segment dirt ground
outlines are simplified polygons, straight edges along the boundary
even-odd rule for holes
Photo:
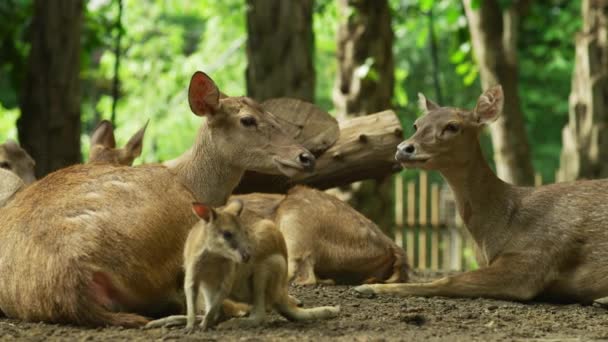
[[[20,339],[31,341],[141,341],[164,340],[205,341],[225,340],[232,341],[322,341],[327,340],[350,341],[392,341],[396,340],[413,341],[575,341],[608,340],[608,309],[595,306],[569,305],[556,305],[540,303],[525,304],[483,299],[411,298],[397,298],[386,296],[367,298],[358,295],[349,286],[318,286],[314,287],[292,287],[291,292],[304,302],[305,306],[324,305],[341,305],[342,312],[338,318],[326,321],[299,323],[289,322],[276,314],[272,314],[264,325],[254,329],[244,330],[229,330],[220,328],[203,333],[199,331],[188,335],[180,328],[144,330],[115,328],[91,329],[35,323],[22,323],[12,320],[0,319],[0,341]],[[425,280],[435,276],[424,275]]]

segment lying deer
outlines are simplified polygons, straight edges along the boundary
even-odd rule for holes
[[[142,154],[143,140],[148,123],[147,123],[137,132],[133,135],[127,143],[124,148],[117,148],[113,127],[110,121],[102,120],[95,129],[91,137],[91,142],[89,162],[100,162],[118,165],[132,165],[135,159]]]
[[[32,183],[36,180],[35,175],[35,163],[31,156],[13,140],[9,140],[0,145],[0,207],[4,206],[8,201],[12,199],[15,194],[26,186]]]
[[[0,288],[0,309],[6,316],[19,319],[95,326],[116,325],[131,327],[148,323],[144,316],[159,316],[181,310],[179,292],[184,244],[189,231],[196,221],[190,211],[191,203],[197,201],[217,206],[224,204],[246,169],[269,173],[292,175],[313,168],[315,159],[310,153],[281,131],[274,116],[247,97],[227,97],[220,99],[218,87],[206,74],[197,71],[191,79],[188,95],[190,106],[195,115],[207,117],[192,148],[170,168],[160,165],[129,167],[110,165],[77,165],[54,172],[17,194],[9,204],[0,210]]]
[[[240,216],[243,206],[241,200],[233,200],[223,209],[218,211],[199,203],[193,204],[193,210],[201,220],[191,231],[187,240],[184,253],[184,267],[186,274],[184,289],[186,294],[188,311],[187,316],[174,316],[149,323],[148,327],[182,324],[186,321],[188,330],[193,330],[196,319],[196,313],[200,312],[198,296],[202,292],[206,309],[206,313],[200,325],[203,330],[213,327],[217,323],[224,299],[228,298],[252,304],[249,317],[233,320],[232,325],[252,327],[259,325],[265,320],[267,309],[273,308],[286,318],[297,321],[335,317],[339,312],[339,307],[299,308],[288,294],[287,251],[282,234],[270,220],[260,220],[249,226],[242,222]]]
[[[231,197],[244,201],[246,209],[242,217],[250,223],[262,219],[273,219],[285,238],[289,259],[289,279],[299,285],[310,285],[318,282],[328,284],[338,283],[347,284],[354,284],[384,282],[389,283],[408,281],[408,267],[404,251],[389,238],[371,221],[342,201],[333,196],[317,190],[302,186],[296,186],[289,191],[287,195],[265,194],[240,195]]]
[[[473,112],[451,107],[441,107],[420,95],[422,109],[427,113],[415,122],[416,133],[398,146],[396,159],[406,167],[439,171],[449,184],[455,196],[459,213],[478,246],[477,258],[481,269],[451,276],[425,284],[363,285],[354,289],[363,293],[384,293],[400,295],[464,297],[482,297],[517,301],[542,300],[586,303],[608,295],[608,275],[602,272],[608,261],[608,232],[605,228],[608,208],[604,200],[608,191],[608,180],[581,181],[548,185],[535,188],[513,186],[498,179],[484,160],[478,139],[481,129],[498,118],[503,108],[503,91],[498,85],[482,93]]]

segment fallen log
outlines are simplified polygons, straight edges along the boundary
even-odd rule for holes
[[[291,179],[283,176],[266,175],[253,172],[247,172],[234,192],[240,194],[255,192],[276,193],[284,193],[295,184],[303,184],[320,189],[325,189],[349,184],[353,182],[368,179],[379,179],[402,169],[394,158],[397,145],[403,140],[402,129],[394,110],[385,111],[340,122],[340,135],[335,144],[318,156],[315,171],[311,173],[299,175]]]

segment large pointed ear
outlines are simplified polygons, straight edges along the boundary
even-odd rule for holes
[[[490,123],[496,120],[502,112],[504,103],[504,94],[501,85],[496,85],[486,90],[479,98],[473,113],[474,118],[477,123],[481,125]]]
[[[212,114],[219,108],[219,102],[220,94],[219,90],[212,79],[208,75],[198,70],[192,77],[190,82],[188,94],[189,105],[193,113],[198,116],[202,116]]]
[[[136,158],[140,156],[142,152],[143,146],[143,141],[146,129],[149,123],[149,119],[144,126],[140,130],[134,134],[128,142],[126,146],[126,150],[129,156]]]
[[[210,206],[201,203],[195,202],[193,203],[192,204],[192,208],[195,215],[196,215],[201,219],[207,222],[209,222],[214,219],[215,219],[216,215],[214,209]]]
[[[91,137],[91,146],[97,145],[101,145],[110,148],[115,148],[116,146],[113,127],[110,121],[106,120],[102,120],[95,129]]]
[[[427,113],[430,111],[440,108],[440,106],[432,101],[426,98],[422,93],[418,93],[418,103],[419,107],[423,112]]]
[[[226,207],[224,208],[224,212],[227,212],[232,214],[238,216],[240,215],[243,209],[244,205],[242,201],[238,199],[237,199],[230,201]]]

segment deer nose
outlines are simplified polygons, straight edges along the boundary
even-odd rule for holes
[[[299,162],[306,171],[313,171],[314,169],[316,158],[309,152],[303,152],[298,156],[298,160]]]
[[[405,161],[411,158],[414,154],[416,150],[414,144],[409,143],[411,144],[405,144],[403,147],[401,143],[397,148],[397,151],[395,155],[395,159],[398,161]]]

